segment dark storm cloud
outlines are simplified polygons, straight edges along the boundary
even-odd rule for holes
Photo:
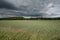
[[[4,0],[0,0],[0,8],[12,9],[17,9],[12,5],[14,4],[9,3]]]
[[[6,17],[19,16],[36,16],[49,17],[60,17],[60,5],[59,7],[60,3],[60,0],[0,0],[0,17]],[[12,10],[13,9],[15,10]]]

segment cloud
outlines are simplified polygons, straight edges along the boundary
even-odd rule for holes
[[[17,9],[12,5],[14,4],[9,3],[4,0],[0,0],[0,8],[12,9]]]
[[[60,9],[60,6],[59,5],[60,5],[60,0],[0,0],[0,18],[2,16],[3,17],[6,16],[7,18],[8,16],[24,16],[25,15],[25,16],[43,16],[43,17],[54,17],[60,15],[60,10],[59,9]],[[52,15],[52,13],[55,13]],[[55,14],[58,14],[58,15],[55,15]],[[12,10],[13,8],[14,10]],[[6,8],[4,9],[4,8]],[[54,6],[55,5],[55,6]],[[7,10],[6,9],[7,9]],[[10,9],[10,10],[9,9]],[[6,11],[5,10],[6,10]],[[1,13],[2,12],[2,13]],[[59,17],[60,17],[60,16]]]

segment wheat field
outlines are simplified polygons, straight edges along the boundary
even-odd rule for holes
[[[60,20],[0,20],[0,40],[60,40]]]

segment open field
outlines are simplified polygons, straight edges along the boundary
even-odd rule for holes
[[[60,20],[0,20],[0,40],[60,40]]]

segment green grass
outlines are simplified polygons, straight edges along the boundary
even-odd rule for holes
[[[1,20],[0,23],[0,40],[60,40],[60,20]]]

